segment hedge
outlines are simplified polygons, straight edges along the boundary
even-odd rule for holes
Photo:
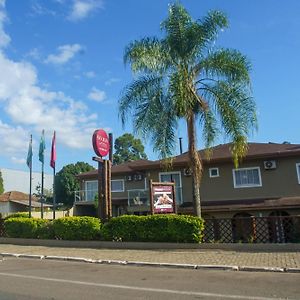
[[[104,240],[115,241],[125,241],[148,242],[188,242],[197,243],[201,242],[204,228],[202,219],[197,217],[185,215],[155,215],[143,216],[125,215],[118,217],[112,218],[109,222],[103,225],[101,232],[101,236]]]
[[[7,218],[4,223],[6,235],[9,237],[20,238],[33,238],[52,239],[75,240],[91,240],[100,239],[111,241],[126,241],[149,242],[190,242],[197,243],[201,242],[204,228],[202,219],[197,217],[184,215],[157,215],[141,216],[126,215],[113,218],[102,226],[99,218],[89,217],[67,217],[56,219],[52,221],[34,218]]]
[[[35,218],[17,217],[16,218],[10,217],[4,221],[5,232],[8,237],[19,238],[38,238],[39,236],[39,232],[49,221],[47,220]]]
[[[99,236],[100,232],[101,224],[100,220],[98,218],[85,216],[86,217],[67,217],[56,219],[52,221],[52,226],[54,234],[57,239],[70,240],[91,240],[95,239]]]
[[[19,212],[11,214],[6,217],[5,218],[5,219],[14,218],[29,218],[29,213],[27,212]]]

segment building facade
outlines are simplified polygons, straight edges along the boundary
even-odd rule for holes
[[[208,218],[231,218],[235,216],[267,216],[300,215],[300,145],[292,144],[258,143],[250,143],[247,155],[236,169],[234,166],[230,150],[231,144],[224,144],[212,148],[211,155],[208,159],[205,149],[198,151],[204,166],[201,184],[201,203],[203,215]],[[157,182],[174,181],[176,188],[176,200],[179,213],[192,213],[192,181],[188,161],[188,153],[174,157],[172,167],[166,171],[162,161],[155,161],[141,160],[112,167],[112,179],[111,183],[112,193],[113,215],[115,216],[126,213],[131,214],[148,214],[150,210],[149,193],[149,179]],[[75,193],[74,202],[75,214],[90,214],[94,209],[94,199],[97,192],[97,170],[78,175],[81,185],[81,190]]]

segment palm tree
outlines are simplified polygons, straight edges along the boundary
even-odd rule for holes
[[[155,150],[160,153],[161,158],[171,157],[174,152],[176,141],[175,134],[179,120],[184,120],[187,127],[189,162],[192,174],[193,186],[193,195],[195,214],[201,217],[200,192],[200,183],[203,166],[197,149],[196,132],[197,128],[201,128],[207,150],[211,147],[219,134],[224,134],[232,143],[231,152],[236,167],[239,161],[247,152],[247,137],[250,130],[256,127],[256,114],[255,104],[251,96],[250,79],[250,64],[247,58],[236,50],[217,48],[215,42],[219,32],[229,25],[226,17],[221,11],[211,11],[203,19],[194,21],[181,4],[177,3],[169,6],[168,18],[162,22],[161,27],[164,34],[164,38],[148,37],[134,41],[125,48],[124,61],[130,65],[135,77],[132,83],[126,86],[119,101],[119,112],[123,126],[129,116],[133,118],[133,126],[136,132],[152,140]]]

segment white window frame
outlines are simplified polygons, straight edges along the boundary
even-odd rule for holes
[[[300,163],[296,163],[296,169],[298,181],[298,184],[300,184]]]
[[[87,184],[90,183],[94,183],[96,182],[98,184],[98,180],[88,180],[84,182],[84,187],[85,187],[84,191],[84,195],[85,201],[88,201],[87,197],[87,193],[88,191],[92,191],[93,190],[88,190],[87,188]],[[98,185],[97,186],[97,191],[98,189]]]
[[[234,188],[246,188],[257,187],[261,187],[262,185],[262,180],[261,176],[260,167],[250,167],[246,168],[242,168],[234,169],[232,170],[233,176],[233,180]],[[240,185],[236,185],[236,180],[235,171],[253,170],[256,169],[258,170],[259,184],[254,184]]]
[[[159,181],[161,181],[161,176],[164,175],[174,174],[175,176],[175,174],[179,175],[179,187],[182,188],[182,184],[181,173],[180,171],[176,171],[172,172],[172,171],[170,172],[159,172]]]
[[[149,181],[148,177],[145,176],[144,181],[144,190],[148,190],[148,179]]]
[[[178,174],[179,176],[179,184],[178,188],[180,188],[180,194],[181,200],[180,204],[181,203],[183,202],[183,198],[182,183],[182,177],[181,179],[182,173],[179,171],[172,171],[174,172],[170,171],[172,172],[159,172],[159,180],[161,183],[161,175]],[[176,186],[175,187],[176,189]]]
[[[209,168],[209,176],[210,178],[219,177],[219,168],[217,167],[213,167],[215,168]],[[217,170],[217,175],[212,175],[212,170]]]
[[[112,182],[117,181],[121,181],[122,183],[122,190],[111,190],[112,193],[119,192],[124,192],[125,190],[125,183],[124,179],[113,179],[115,180],[111,180],[111,188],[112,186]]]

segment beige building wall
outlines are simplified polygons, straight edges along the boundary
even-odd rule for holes
[[[242,163],[239,168],[259,167],[260,170],[262,186],[258,187],[254,187],[234,188],[233,177],[233,171],[234,167],[232,163],[218,164],[207,166],[204,170],[201,186],[201,191],[202,199],[206,201],[224,200],[268,198],[300,196],[300,185],[297,176],[296,165],[300,160],[300,156],[299,159],[293,158],[276,159],[276,169],[269,170],[265,170],[264,165],[264,159]],[[219,167],[219,177],[210,178],[208,169],[211,167]]]
[[[233,162],[219,163],[204,165],[204,167],[201,184],[201,201],[207,201],[230,200],[255,199],[259,199],[283,197],[300,196],[300,186],[297,175],[296,167],[296,163],[300,163],[300,158],[277,158],[275,159],[271,158],[247,161],[240,164],[239,168],[259,167],[260,171],[262,186],[258,187],[254,187],[234,188],[233,173],[234,167]],[[159,181],[159,173],[164,172],[163,168],[158,170],[146,170],[144,173],[144,179],[140,181],[128,181],[125,175],[116,175],[111,178],[124,180],[124,192],[112,192],[112,198],[124,199],[128,199],[128,190],[142,189],[148,189],[150,178],[154,181]],[[181,176],[182,197],[184,202],[192,202],[192,180],[191,176],[185,176],[183,167],[180,168],[176,167],[169,172],[180,172]],[[276,160],[276,169],[269,170],[265,170],[264,165],[265,160]],[[219,177],[209,177],[209,168],[219,168]],[[84,182],[82,187],[84,190]]]

